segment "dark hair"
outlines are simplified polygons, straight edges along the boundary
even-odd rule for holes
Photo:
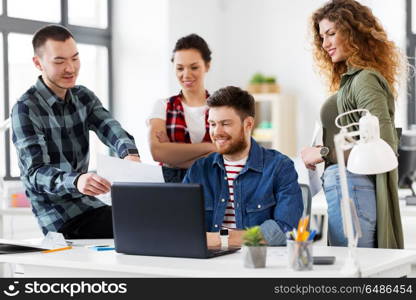
[[[216,91],[207,99],[207,103],[208,107],[218,107],[227,106],[233,108],[237,113],[243,121],[247,116],[255,117],[255,101],[252,95],[245,91],[237,87],[231,86],[227,86]]]
[[[172,56],[171,60],[173,63],[175,51],[176,52],[181,50],[190,49],[194,49],[200,52],[201,56],[207,65],[211,60],[211,50],[210,50],[208,45],[205,40],[196,34],[191,34],[186,36],[179,39],[176,43],[174,48],[172,52]]]
[[[33,49],[36,54],[37,50],[45,44],[48,39],[51,39],[55,41],[65,41],[70,38],[74,38],[71,32],[66,28],[60,25],[46,25],[38,30],[34,35],[32,41]]]

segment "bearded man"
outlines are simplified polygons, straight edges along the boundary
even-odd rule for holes
[[[251,136],[255,121],[255,101],[251,95],[237,87],[228,86],[217,91],[208,98],[210,136],[218,151],[196,161],[188,171],[183,181],[185,183],[197,183],[203,186],[205,201],[205,219],[207,231],[209,246],[216,245],[219,241],[218,231],[225,228],[229,234],[229,245],[238,246],[242,244],[242,236],[245,228],[259,225],[264,238],[264,242],[272,246],[286,244],[286,232],[296,227],[303,212],[303,204],[301,190],[297,181],[298,176],[291,159],[276,150],[267,149],[259,145]]]

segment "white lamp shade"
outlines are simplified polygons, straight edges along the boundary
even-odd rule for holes
[[[358,144],[353,147],[349,156],[348,159],[347,169],[351,172],[357,174],[369,175],[376,174],[384,173],[390,171],[398,167],[398,161],[396,156],[390,145],[380,138],[376,138],[366,143],[359,141]]]

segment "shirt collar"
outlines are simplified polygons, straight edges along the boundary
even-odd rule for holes
[[[353,75],[354,75],[362,70],[362,68],[349,65],[347,65],[347,72],[343,73],[341,77],[341,81],[340,86],[344,86],[343,85],[347,79],[348,78]]]
[[[256,141],[252,138],[251,139],[251,145],[248,157],[246,164],[244,168],[241,172],[242,174],[245,170],[250,169],[259,172],[263,172],[263,152],[261,148]],[[224,169],[224,162],[222,154],[216,153],[214,157],[214,159],[212,165],[217,165],[223,169]]]
[[[41,76],[39,76],[37,81],[35,84],[35,86],[37,90],[43,99],[47,102],[49,106],[53,106],[56,103],[62,103],[62,101],[44,82]],[[72,94],[71,89],[68,89],[66,94],[65,97],[65,102],[68,103],[72,100]]]
[[[362,68],[357,67],[349,65],[347,65],[347,72],[342,75],[353,75],[358,72],[362,70]]]
[[[182,98],[184,97],[183,92],[181,89],[179,93],[180,94],[176,95]],[[206,95],[206,100],[210,95],[209,93],[206,89],[205,91]]]

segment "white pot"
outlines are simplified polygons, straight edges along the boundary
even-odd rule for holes
[[[248,268],[264,268],[266,263],[267,250],[267,246],[243,246],[243,252],[244,266]]]

